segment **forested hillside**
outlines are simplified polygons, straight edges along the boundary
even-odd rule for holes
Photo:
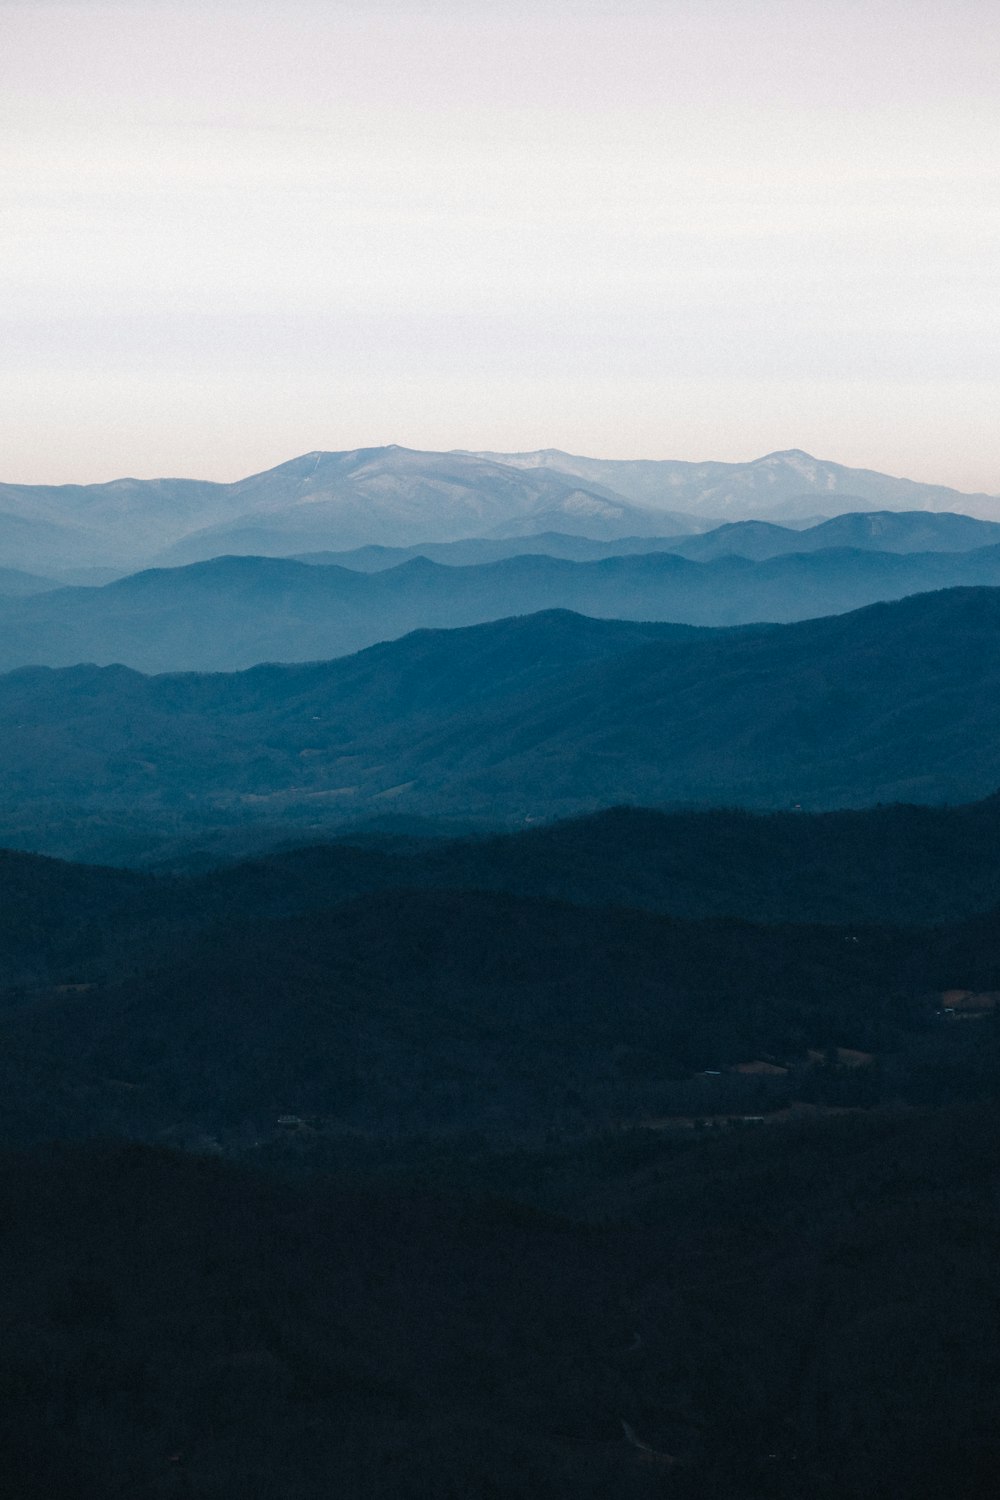
[[[416,1495],[794,1500],[800,1495],[978,1500],[996,1467],[992,1189],[998,1168],[1000,925],[996,911],[956,924],[912,927],[684,922],[607,903],[586,907],[495,893],[391,889],[344,902],[336,884],[472,862],[546,879],[583,839],[589,899],[620,898],[623,838],[648,815],[628,813],[519,837],[389,855],[376,849],[319,849],[188,878],[142,876],[10,855],[3,860],[2,1011],[0,1310],[5,1486],[12,1499],[182,1494],[316,1500],[330,1491],[411,1500]],[[935,869],[942,904],[952,859],[947,818],[986,834],[993,806],[945,814],[898,808],[832,823],[914,826],[940,834]],[[729,833],[753,829],[737,894],[776,819],[733,816]],[[802,817],[791,824],[824,838],[831,819]]]
[[[966,551],[903,553],[846,548],[790,553],[756,561],[727,553],[702,562],[669,552],[647,552],[583,562],[537,553],[467,566],[447,566],[418,555],[392,568],[369,571],[261,557],[223,557],[184,568],[150,570],[96,587],[51,589],[18,598],[0,596],[0,670],[32,665],[117,664],[151,672],[239,670],[263,661],[295,662],[342,656],[421,628],[451,629],[562,608],[606,620],[661,621],[701,626],[725,626],[810,619],[941,588],[1000,585],[1000,545]]]
[[[118,857],[113,841],[88,844],[91,831],[117,822],[133,852],[161,839],[222,825],[281,826],[285,839],[390,813],[510,826],[619,804],[833,808],[893,801],[958,802],[987,796],[997,788],[1000,729],[1000,590],[947,590],[845,615],[783,626],[700,632],[691,627],[592,620],[557,611],[454,632],[423,632],[331,663],[259,667],[243,674],[144,676],[119,668],[29,669],[0,677],[0,710],[11,730],[0,746],[0,831],[5,842],[46,851]]]

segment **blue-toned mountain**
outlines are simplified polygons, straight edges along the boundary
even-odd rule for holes
[[[0,713],[9,730],[0,747],[3,816],[27,825],[61,808],[141,819],[282,821],[316,828],[391,811],[512,823],[622,803],[834,807],[894,800],[959,801],[987,795],[997,785],[1000,735],[1000,589],[953,589],[801,624],[698,631],[689,627],[592,620],[558,611],[456,631],[423,631],[330,663],[260,667],[239,674],[144,676],[121,667],[21,670],[0,678]]]
[[[962,553],[896,553],[842,549],[793,553],[756,562],[729,554],[702,563],[671,553],[639,553],[584,562],[527,554],[475,566],[445,566],[419,556],[391,569],[367,573],[336,566],[310,566],[288,559],[230,557],[174,569],[151,570],[96,588],[71,588],[20,599],[0,599],[0,671],[25,665],[124,664],[145,671],[236,670],[264,661],[304,661],[340,656],[421,628],[450,629],[543,610],[566,609],[600,618],[716,626],[769,621],[782,622],[848,611],[870,603],[950,586],[1000,586],[1000,545]]]

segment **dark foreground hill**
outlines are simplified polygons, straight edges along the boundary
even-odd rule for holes
[[[151,875],[65,862],[7,850],[0,854],[0,987],[105,981],[150,962],[150,954],[222,921],[251,921],[292,916],[378,892],[430,890],[496,892],[524,898],[639,909],[688,919],[735,918],[756,922],[932,924],[970,917],[1000,905],[1000,795],[978,804],[954,808],[887,806],[854,812],[759,814],[723,810],[668,814],[628,807],[502,836],[421,841],[361,834],[319,845],[270,853],[202,873]],[[178,863],[197,867],[204,862],[196,844]]]
[[[679,1083],[694,1108],[698,1091],[685,1084],[699,1069],[728,1067],[775,1051],[803,1063],[809,1048],[845,1047],[885,1053],[926,1024],[926,997],[938,976],[931,951],[886,929],[847,944],[841,929],[755,928],[733,924],[690,926],[643,913],[592,911],[489,894],[396,891],[278,922],[226,922],[187,942],[183,958],[149,947],[148,971],[92,989],[13,994],[0,1023],[3,1052],[0,1127],[6,1140],[113,1133],[193,1144],[209,1136],[229,1147],[273,1139],[287,1116],[313,1120],[324,1135],[476,1131],[508,1139],[583,1122],[591,1129],[667,1113]],[[738,1091],[745,1108],[760,1097],[752,1080]],[[732,1089],[716,1099],[733,1107]]]
[[[180,880],[9,855],[0,860],[0,1430],[4,1499],[326,1500],[327,1496],[628,1500],[980,1500],[998,1472],[995,1250],[997,1245],[1000,912],[924,927],[683,922],[606,903],[683,894],[677,857],[709,906],[726,883],[776,911],[803,910],[794,874],[822,901],[868,900],[888,874],[887,904],[987,889],[995,804],[955,810],[887,809],[834,817],[616,814],[507,839],[433,847],[320,848]],[[589,906],[454,886],[487,879],[572,887]],[[928,866],[891,887],[892,855]],[[571,630],[560,648],[566,665],[582,656]],[[450,889],[406,889],[409,871]],[[518,672],[529,683],[543,670],[529,655]]]
[[[5,1500],[185,1494],[197,1500],[319,1500],[331,1492],[411,1500],[420,1495],[726,1500],[979,1498],[997,1469],[995,1319],[998,1028],[991,1016],[939,1017],[925,986],[995,984],[999,949],[996,916],[936,932],[701,924],[485,896],[395,893],[286,921],[225,924],[156,958],[148,972],[81,991],[7,991],[0,1023],[2,1131],[25,1146],[0,1152],[0,1388]],[[116,1132],[132,1143],[41,1147],[38,1138]],[[139,878],[90,871],[113,907]],[[750,1071],[691,1077],[697,1067],[760,1058]],[[189,1158],[135,1144],[134,1136],[187,1143]]]
[[[0,598],[0,667],[121,663],[145,671],[234,670],[265,661],[304,661],[340,656],[421,628],[455,628],[560,607],[596,617],[720,626],[766,621],[785,622],[847,611],[877,601],[953,585],[1000,585],[1000,545],[968,551],[906,554],[834,548],[753,561],[729,554],[700,562],[666,552],[616,556],[588,562],[533,554],[461,568],[419,558],[372,574],[334,566],[307,566],[289,559],[230,557],[188,567],[145,572],[98,587],[61,589],[24,598]]]
[[[989,996],[1000,987],[998,912],[942,927],[756,925],[724,920],[692,923],[623,908],[581,907],[493,892],[387,889],[331,906],[320,879],[299,915],[276,919],[251,885],[218,891],[205,914],[187,904],[159,911],[106,882],[106,914],[72,931],[64,902],[64,930],[3,934],[0,1018],[0,1131],[8,1141],[110,1134],[239,1150],[275,1141],[289,1122],[328,1142],[351,1132],[374,1138],[477,1133],[495,1139],[537,1138],[546,1131],[609,1129],[675,1114],[761,1114],[803,1099],[851,1107],[979,1096],[996,1088],[998,1029],[988,1004],[956,1023],[941,1014],[949,990]],[[865,1066],[838,1068],[838,1048],[850,1049]],[[740,1065],[770,1059],[744,1077]]]
[[[0,748],[6,839],[30,846],[30,829],[107,816],[187,829],[231,819],[319,827],[385,811],[475,817],[497,823],[587,811],[617,803],[832,807],[891,801],[962,801],[987,795],[997,787],[1000,732],[1000,590],[952,590],[791,626],[698,633],[676,627],[593,621],[558,612],[455,632],[423,632],[343,660],[306,666],[262,667],[237,675],[144,677],[123,668],[19,671],[0,678],[0,711],[9,731]]]
[[[477,1162],[475,1196],[393,1181],[279,1183],[221,1161],[126,1146],[0,1154],[5,1227],[0,1247],[2,1446],[5,1500],[103,1500],[112,1495],[199,1500],[461,1497],[465,1500],[765,1500],[983,1500],[997,1473],[994,1246],[1000,1231],[992,1186],[1000,1166],[995,1112],[986,1110],[919,1118],[842,1120],[789,1133],[756,1132],[685,1146],[647,1136]],[[547,1179],[561,1188],[558,1217],[529,1206]]]
[[[276,915],[304,909],[319,891],[331,902],[374,890],[427,888],[499,891],[525,897],[637,908],[692,919],[736,917],[752,921],[933,923],[970,916],[1000,903],[1000,796],[955,809],[892,805],[853,812],[751,814],[732,809],[675,814],[627,807],[501,836],[412,842],[370,837],[359,847],[345,840],[271,855],[170,885],[205,911],[222,905]]]

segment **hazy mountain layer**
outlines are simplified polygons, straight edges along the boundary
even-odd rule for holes
[[[946,487],[929,485],[824,461],[796,449],[773,453],[747,463],[695,463],[673,460],[604,460],[577,456],[552,449],[520,454],[482,453],[478,456],[532,472],[542,468],[574,476],[586,484],[604,484],[637,504],[670,506],[699,515],[738,519],[753,516],[783,519],[866,508],[855,501],[867,502],[872,509],[945,510],[997,518],[1000,513],[999,497],[980,494],[968,495]]]
[[[36,594],[51,591],[59,587],[59,583],[52,579],[10,568],[0,568],[0,596],[13,598],[30,596]]]
[[[602,539],[700,531],[722,518],[800,521],[860,509],[950,510],[997,517],[1000,501],[821,462],[797,451],[771,455],[747,464],[603,461],[550,453],[501,456],[422,452],[393,446],[337,453],[313,452],[231,484],[173,479],[124,479],[97,485],[36,486],[0,485],[0,564],[40,572],[63,567],[124,567],[159,559],[186,563],[229,552],[277,555],[375,545],[402,546],[476,536],[503,537],[552,530]]]
[[[318,548],[407,544],[419,539],[442,541],[483,534],[533,533],[557,526],[559,530],[600,537],[697,530],[697,523],[685,516],[638,507],[600,485],[585,490],[576,478],[541,469],[529,473],[470,456],[427,453],[391,447],[344,454],[312,454],[233,487],[234,496],[246,509],[238,522],[216,525],[186,536],[163,555],[163,562],[195,561],[224,553],[281,555]]]
[[[475,566],[516,557],[541,555],[573,561],[598,561],[606,558],[676,550],[688,537],[624,537],[608,541],[556,532],[543,532],[509,539],[470,538],[444,543],[421,543],[407,548],[368,546],[340,552],[324,551],[297,554],[293,560],[321,566],[340,566],[363,572],[380,572],[419,557],[450,566]]]
[[[389,447],[340,453],[312,453],[232,484],[167,479],[146,481],[127,479],[99,485],[37,486],[0,485],[0,561],[22,567],[114,565],[147,559],[187,537],[197,536],[177,560],[216,555],[235,546],[231,531],[251,536],[253,551],[298,550],[319,546],[352,546],[371,542],[408,543],[424,537],[441,539],[478,533],[535,509],[556,510],[567,500],[604,520],[634,512],[628,501],[602,490],[582,495],[579,480],[545,471],[533,476],[489,461]],[[211,540],[215,535],[228,538],[229,546]],[[207,529],[211,535],[203,545],[199,535]]]
[[[1000,718],[1000,590],[951,590],[802,624],[685,635],[684,628],[593,621],[558,612],[452,632],[422,632],[341,660],[309,666],[263,667],[237,675],[144,677],[124,668],[17,671],[0,679],[0,711],[9,730],[0,750],[0,780],[21,821],[60,804],[191,817],[281,818],[298,808],[320,823],[388,810],[511,820],[583,811],[616,803],[856,806],[887,800],[962,801],[995,789]]]
[[[447,543],[423,543],[408,548],[366,547],[343,552],[302,553],[297,560],[318,564],[340,565],[367,572],[379,571],[418,556],[454,566],[473,565],[519,555],[543,554],[581,562],[664,550],[702,562],[726,556],[739,556],[759,561],[787,554],[844,548],[901,553],[969,551],[1000,543],[1000,523],[947,513],[909,512],[865,512],[841,515],[813,526],[795,529],[761,521],[733,522],[696,535],[621,538],[609,542],[551,532],[504,540],[473,538]]]
[[[732,555],[701,563],[672,554],[650,553],[580,563],[537,554],[469,567],[446,567],[419,557],[392,569],[367,574],[338,567],[309,566],[286,559],[224,558],[179,569],[148,571],[99,588],[66,589],[17,600],[0,600],[0,670],[24,665],[123,664],[147,671],[234,670],[263,661],[319,660],[349,653],[418,628],[454,628],[558,607],[601,618],[664,621],[710,626],[793,620],[843,612],[876,601],[954,585],[1000,585],[1000,545],[964,553],[898,554],[844,549],[791,554],[755,563]]]
[[[3,510],[2,505],[17,504],[18,495],[12,495],[0,485],[0,563],[9,570],[45,573],[63,567],[86,566],[103,561],[103,552],[109,541],[99,531],[69,522],[53,522],[36,517],[45,507],[36,507],[33,491],[26,491],[25,516]]]
[[[879,511],[841,514],[811,527],[793,529],[759,521],[732,522],[701,535],[671,539],[670,550],[694,560],[709,560],[731,554],[759,561],[782,555],[843,548],[895,553],[966,552],[1000,543],[1000,522],[981,520],[968,516],[949,513]]]

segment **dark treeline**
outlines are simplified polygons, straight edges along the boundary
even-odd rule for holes
[[[933,1097],[977,1097],[986,1089],[996,1030],[990,995],[1000,989],[1000,911],[935,926],[756,924],[732,919],[686,920],[610,905],[591,907],[494,891],[387,889],[335,903],[330,883],[318,879],[308,906],[304,854],[287,901],[299,914],[277,916],[283,861],[176,883],[8,855],[10,869],[57,879],[27,920],[38,879],[9,904],[0,950],[6,974],[0,1029],[4,1128],[15,1138],[116,1131],[153,1140],[221,1141],[226,1148],[274,1139],[282,1116],[300,1117],[321,1133],[485,1130],[502,1135],[599,1128],[671,1114],[767,1113],[798,1100],[851,1107],[927,1098],[927,1048],[958,1082],[931,1090]],[[955,988],[986,996],[979,1011],[947,1017],[942,993]],[[840,1067],[835,1049],[863,1053],[863,1067]],[[755,1076],[728,1070],[762,1061]],[[212,896],[196,919],[199,893]]]
[[[480,1129],[511,1134],[579,1123],[604,1125],[664,1112],[676,1086],[703,1069],[720,1069],[774,1053],[801,1061],[809,1050],[841,1046],[882,1054],[931,1023],[937,947],[890,929],[763,928],[731,923],[685,924],[638,912],[600,911],[486,894],[393,892],[292,919],[220,927],[191,942],[173,959],[159,951],[149,972],[95,989],[15,992],[0,1023],[4,1085],[0,1109],[8,1139],[117,1130],[151,1139],[269,1139],[283,1116],[319,1117],[322,1130]]]
[[[1000,795],[980,803],[950,808],[894,806],[828,814],[751,814],[739,810],[668,814],[628,807],[502,836],[440,839],[372,834],[270,854],[198,873],[153,874],[84,865],[0,850],[0,986],[29,988],[59,983],[109,981],[150,968],[161,949],[170,954],[180,939],[220,925],[295,916],[377,892],[431,890],[496,892],[528,899],[638,909],[687,919],[736,918],[758,923],[776,922],[924,926],[959,921],[1000,905]],[[174,862],[197,867],[205,857],[196,840]]]
[[[0,1155],[0,1303],[2,1314],[0,1442],[8,1500],[195,1497],[199,1500],[324,1500],[331,1494],[399,1500],[528,1500],[615,1496],[687,1500],[982,1500],[998,1473],[995,1258],[1000,1234],[993,1183],[1000,1168],[996,1110],[889,1119],[867,1116],[680,1146],[646,1135],[480,1161],[478,1192],[430,1187],[398,1174],[285,1181],[228,1162],[132,1147],[44,1148]]]
[[[376,834],[269,856],[209,874],[187,886],[207,911],[217,903],[235,908],[251,901],[267,912],[291,911],[323,897],[330,901],[377,888],[416,887],[493,890],[589,905],[616,905],[663,912],[686,918],[739,917],[750,921],[936,923],[974,914],[1000,903],[1000,795],[975,805],[934,808],[894,805],[851,812],[753,814],[738,810],[674,813],[627,807],[504,836],[424,840]],[[180,863],[197,860],[197,845]]]
[[[978,1500],[995,1486],[1000,1368],[996,1359],[1000,1065],[1000,797],[962,807],[887,806],[840,813],[657,812],[633,807],[490,837],[421,838],[419,823],[219,865],[211,838],[162,852],[165,873],[81,865],[8,851],[0,855],[0,1484],[5,1500],[185,1497],[189,1500],[604,1500]],[[78,722],[94,731],[69,747],[82,779],[158,694],[178,695],[206,779],[226,777],[203,703],[235,696],[253,727],[285,668],[241,680],[115,678],[126,693],[102,729],[103,674],[72,677]],[[376,683],[354,664],[358,716],[411,700],[415,724],[454,653],[433,636],[409,645],[424,679]],[[507,676],[535,694],[602,656],[616,632],[556,621],[563,667],[537,661],[529,633]],[[298,752],[307,694],[240,771],[250,782]],[[481,642],[465,640],[466,674],[448,690],[488,711]],[[331,668],[299,671],[310,693]],[[135,822],[138,857],[156,857]],[[42,679],[25,674],[23,709]]]

